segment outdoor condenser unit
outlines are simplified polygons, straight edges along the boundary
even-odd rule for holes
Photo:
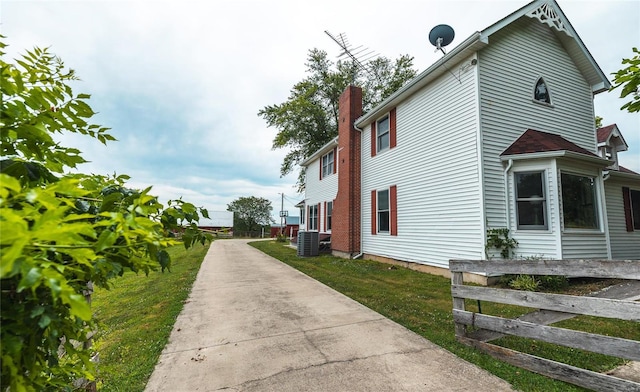
[[[298,232],[297,253],[298,256],[318,256],[319,252],[319,233],[317,232],[303,231]]]

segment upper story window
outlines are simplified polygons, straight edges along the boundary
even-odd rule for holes
[[[534,100],[542,103],[551,104],[551,100],[549,91],[547,85],[541,76],[536,83],[534,91]]]
[[[584,176],[565,173],[561,173],[562,210],[563,214],[564,227],[570,229],[599,229],[598,213],[595,177]]]
[[[371,123],[371,156],[374,157],[379,153],[396,147],[397,142],[396,131],[396,108],[392,108],[389,112],[381,118]]]
[[[538,171],[534,172],[518,172],[514,173],[516,204],[517,229],[529,229],[540,230],[547,229],[546,206],[545,188],[544,185],[545,178],[544,171]]]
[[[390,131],[389,116],[387,115],[381,119],[377,121],[376,132],[376,141],[377,153],[390,147]]]
[[[334,170],[335,160],[334,152],[333,150],[328,153],[322,156],[322,178],[323,178],[335,172]]]

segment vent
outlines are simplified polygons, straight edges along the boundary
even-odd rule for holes
[[[297,254],[299,256],[319,256],[319,232],[298,231]]]

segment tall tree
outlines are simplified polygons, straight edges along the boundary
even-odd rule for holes
[[[338,107],[340,94],[351,84],[361,86],[363,90],[363,107],[366,112],[390,95],[418,73],[413,68],[413,58],[404,54],[394,61],[381,57],[370,62],[366,70],[358,67],[351,61],[339,61],[335,63],[328,59],[326,52],[318,49],[311,49],[306,63],[308,76],[293,86],[289,98],[283,103],[264,107],[257,114],[266,120],[268,126],[276,128],[278,132],[273,140],[272,149],[289,148],[281,166],[281,177],[294,171],[295,166],[332,139],[338,135]],[[301,191],[304,186],[304,173],[301,169],[298,178],[298,187]]]
[[[610,89],[612,90],[621,87],[620,97],[625,98],[630,95],[630,101],[624,104],[621,108],[621,110],[626,110],[629,112],[640,112],[640,51],[635,47],[631,49],[635,54],[634,56],[628,59],[623,59],[622,64],[628,64],[628,66],[614,73],[613,72],[615,85]]]
[[[270,201],[264,198],[252,197],[241,197],[228,204],[227,210],[234,212],[234,231],[257,231],[261,226],[273,223],[271,216],[273,208]]]

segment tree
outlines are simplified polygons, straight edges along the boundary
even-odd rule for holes
[[[628,64],[628,66],[614,73],[614,86],[610,89],[613,90],[622,87],[620,94],[621,99],[631,95],[631,100],[625,103],[621,108],[621,110],[626,110],[631,113],[640,111],[640,51],[635,47],[631,49],[635,54],[634,56],[628,59],[622,59],[622,64]]]
[[[165,248],[179,243],[170,233],[182,230],[185,248],[209,238],[196,227],[200,214],[206,217],[208,212],[182,200],[172,201],[165,207],[150,192],[151,188],[137,190],[126,187],[127,175],[107,176],[64,173],[85,161],[78,149],[56,143],[51,135],[71,132],[86,135],[105,143],[115,140],[106,128],[87,122],[95,114],[88,104],[89,94],[74,95],[68,83],[77,79],[73,70],[66,69],[62,61],[45,49],[34,48],[12,63],[4,62],[4,37],[0,36],[0,89],[2,96],[0,107],[0,147],[3,159],[0,163],[0,243],[1,326],[0,331],[2,376],[0,380],[0,390],[7,391],[71,390],[72,381],[82,378],[90,380],[95,378],[90,349],[82,344],[97,327],[85,295],[91,285],[108,288],[111,281],[126,271],[145,272],[170,269],[171,261]]]
[[[264,198],[252,197],[241,197],[228,204],[227,210],[234,212],[234,230],[239,231],[257,231],[261,226],[270,224],[274,222],[270,215],[273,209],[270,201]]]
[[[338,132],[338,107],[340,94],[351,84],[360,85],[363,89],[363,107],[365,111],[370,109],[390,95],[415,76],[417,72],[412,68],[413,58],[405,54],[394,61],[381,57],[370,62],[367,70],[358,67],[351,61],[339,61],[335,64],[327,58],[327,52],[312,48],[309,52],[307,63],[308,76],[294,85],[287,101],[280,104],[266,106],[257,113],[266,120],[268,126],[278,130],[272,145],[272,149],[289,148],[281,166],[281,176],[291,173],[298,164],[336,136]],[[301,169],[298,178],[298,187],[301,191],[304,186],[304,173]]]

